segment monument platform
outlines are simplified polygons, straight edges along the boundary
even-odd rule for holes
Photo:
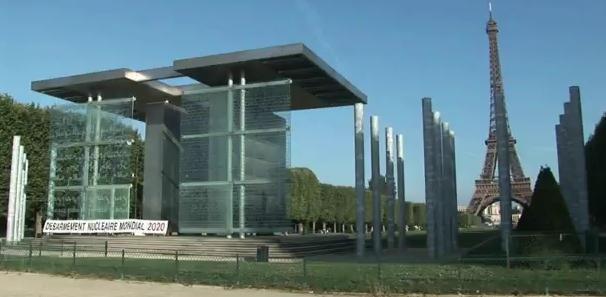
[[[179,255],[186,256],[217,257],[217,260],[237,257],[250,258],[255,257],[259,246],[267,246],[269,250],[269,258],[276,259],[291,259],[322,255],[350,253],[355,247],[355,240],[346,235],[300,235],[278,236],[261,236],[249,237],[244,239],[209,236],[136,236],[125,235],[119,236],[54,235],[53,235],[45,238],[35,239],[32,243],[34,247],[39,245],[59,247],[66,251],[70,251],[75,243],[78,251],[88,251],[115,254],[119,253],[123,250],[130,254],[134,253],[149,254],[159,254],[174,255],[177,250]]]

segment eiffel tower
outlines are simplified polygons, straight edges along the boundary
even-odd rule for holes
[[[488,139],[484,142],[487,147],[483,168],[479,179],[475,180],[475,190],[468,207],[468,212],[478,215],[489,205],[499,200],[498,178],[495,174],[497,159],[497,139],[495,115],[495,96],[500,94],[504,99],[504,93],[498,47],[497,37],[498,29],[497,24],[492,15],[492,9],[489,9],[489,19],[486,26],[489,42],[490,70],[490,126]],[[517,141],[512,136],[507,117],[507,113],[505,113],[509,138],[510,169],[511,175],[512,200],[524,206],[529,205],[532,194],[530,183],[530,178],[525,176],[515,147]]]

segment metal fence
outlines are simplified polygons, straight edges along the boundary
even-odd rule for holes
[[[601,270],[606,261],[606,257],[598,255],[568,255],[533,257],[472,257],[453,259],[447,262],[398,262],[382,259],[359,261],[354,258],[341,258],[331,261],[324,258],[304,258],[300,259],[270,258],[265,263],[253,255],[219,256],[175,250],[147,249],[113,249],[106,246],[90,246],[60,243],[50,244],[32,241],[11,245],[4,243],[0,244],[0,269],[10,271],[26,271],[67,275],[80,275],[114,279],[125,279],[212,285],[307,290],[318,292],[329,291],[403,293],[413,292],[422,293],[517,293],[604,294],[606,290],[606,276]]]

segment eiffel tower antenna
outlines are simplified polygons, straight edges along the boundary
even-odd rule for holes
[[[497,144],[495,98],[505,98],[502,76],[497,36],[499,30],[497,24],[492,15],[492,5],[489,1],[489,19],[486,26],[486,32],[488,36],[489,46],[490,84],[490,117],[489,132],[488,139],[484,142],[487,148],[484,162],[480,178],[475,181],[475,190],[468,208],[469,212],[477,215],[481,215],[484,209],[491,204],[499,200],[499,190],[497,177],[495,173],[497,166]],[[507,131],[509,135],[508,144],[512,194],[513,200],[525,206],[529,205],[532,192],[530,185],[530,179],[525,176],[515,147],[517,141],[513,137],[509,126],[506,108],[503,106],[505,113],[505,121],[507,125]]]

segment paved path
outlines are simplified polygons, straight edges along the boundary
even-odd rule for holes
[[[291,297],[350,297],[373,296],[398,296],[396,295],[344,295],[340,294],[328,295],[305,293],[292,293],[275,290],[241,289],[227,289],[219,287],[205,286],[186,286],[178,284],[170,284],[146,282],[115,281],[96,279],[74,278],[55,276],[42,274],[7,272],[0,271],[0,296],[5,297],[106,297],[137,297],[141,296],[152,297],[198,297],[202,296],[221,297],[276,297],[280,296]],[[430,295],[405,295],[408,296],[421,296],[430,297]],[[464,295],[449,295],[460,297]]]

